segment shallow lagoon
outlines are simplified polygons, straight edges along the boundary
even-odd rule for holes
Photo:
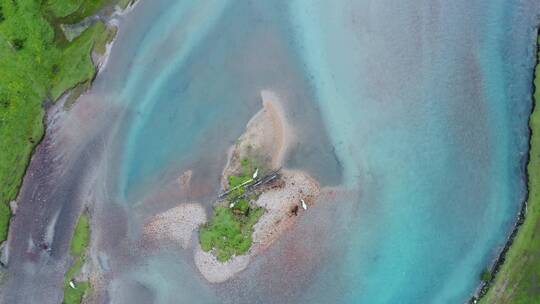
[[[522,165],[527,148],[527,116],[530,109],[530,83],[533,60],[534,28],[538,11],[536,1],[453,1],[447,4],[430,1],[275,1],[204,1],[143,1],[121,22],[121,31],[107,67],[99,76],[92,93],[113,106],[125,109],[104,158],[114,162],[101,173],[110,181],[108,188],[101,190],[101,207],[114,209],[122,220],[110,226],[112,215],[103,216],[104,225],[121,231],[114,235],[101,231],[100,255],[112,265],[109,297],[119,303],[174,303],[196,299],[202,302],[291,303],[464,303],[478,283],[479,275],[503,243],[525,194]],[[285,98],[287,110],[298,132],[298,147],[291,153],[289,165],[310,171],[326,185],[342,185],[357,194],[337,199],[339,208],[324,206],[302,219],[301,225],[236,279],[221,285],[207,285],[193,266],[191,252],[164,245],[149,253],[137,247],[141,224],[148,216],[177,204],[180,197],[170,194],[167,185],[184,171],[192,168],[195,190],[181,199],[197,200],[209,207],[216,191],[227,148],[238,137],[247,121],[260,108],[259,90],[271,88]],[[282,260],[295,254],[303,258]]]

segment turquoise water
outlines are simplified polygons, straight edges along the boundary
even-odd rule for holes
[[[321,263],[304,272],[303,284],[294,281],[293,276],[278,279],[291,283],[272,294],[272,282],[284,271],[278,264],[275,270],[277,274],[266,282],[262,273],[266,260],[287,246],[278,245],[267,257],[259,257],[254,266],[228,286],[208,285],[199,277],[190,260],[191,255],[181,250],[136,257],[126,265],[112,284],[111,297],[120,303],[136,301],[132,294],[158,303],[192,302],[194,293],[200,302],[239,302],[239,303],[463,303],[476,288],[480,272],[485,268],[503,243],[524,197],[523,158],[527,151],[527,117],[532,101],[530,100],[535,25],[539,6],[534,1],[142,1],[122,23],[120,34],[107,68],[97,79],[95,88],[111,102],[126,108],[112,154],[119,164],[109,174],[114,177],[113,201],[141,219],[161,207],[146,205],[144,210],[131,207],[188,168],[194,171],[194,182],[210,183],[209,192],[199,197],[211,196],[217,189],[226,150],[238,136],[249,119],[260,108],[259,90],[272,88],[287,100],[284,106],[298,131],[297,146],[290,155],[289,166],[306,169],[326,185],[340,185],[358,194],[328,208],[334,217],[326,219],[327,231],[316,232],[330,237],[321,238]],[[322,213],[305,220],[306,227],[325,217]],[[108,255],[122,261],[123,255],[112,249]],[[339,212],[339,208],[357,211]]]

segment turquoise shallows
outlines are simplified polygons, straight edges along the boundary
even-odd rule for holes
[[[134,281],[148,289],[148,297],[167,304],[170,299],[192,301],[191,290],[203,304],[211,301],[282,303],[464,303],[479,283],[479,274],[502,246],[525,194],[523,169],[527,146],[533,55],[538,6],[533,0],[377,1],[330,1],[318,0],[262,1],[142,1],[126,19],[107,68],[96,81],[96,88],[128,110],[117,136],[119,166],[115,197],[129,209],[141,194],[148,193],[182,170],[192,169],[217,184],[226,149],[242,131],[244,125],[259,108],[258,91],[271,88],[287,98],[287,110],[300,130],[298,140],[303,148],[294,151],[292,164],[360,194],[341,203],[362,212],[337,213],[336,223],[348,223],[331,239],[335,254],[305,279],[302,289],[286,290],[277,296],[257,272],[257,263],[227,288],[241,290],[227,293],[206,284],[192,267],[189,252],[176,257],[184,261],[170,268],[165,267],[175,259],[164,253],[147,258],[153,267],[135,266],[116,281],[118,292],[135,293]]]

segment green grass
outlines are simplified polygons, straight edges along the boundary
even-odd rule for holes
[[[83,214],[80,218],[75,228],[72,240],[71,241],[70,251],[72,256],[80,256],[84,254],[88,245],[90,234],[89,223],[89,219],[87,215]]]
[[[110,27],[105,30],[106,31],[98,32],[99,35],[96,36],[96,42],[94,46],[94,50],[97,54],[101,55],[105,54],[107,44],[111,42],[113,40],[117,33],[117,27]]]
[[[234,255],[238,256],[247,252],[251,246],[252,240],[253,227],[260,217],[264,212],[264,208],[248,208],[247,216],[245,213],[237,215],[232,208],[222,207],[216,207],[211,221],[207,224],[202,226],[200,230],[200,241],[201,247],[205,252],[214,249],[214,254],[219,261],[224,262],[228,260]]]
[[[228,179],[229,189],[237,188],[230,192],[227,197],[227,200],[231,203],[235,201],[245,193],[245,187],[237,187],[243,184],[252,179],[252,175],[257,168],[259,168],[259,176],[263,175],[263,170],[255,158],[245,158],[241,160],[241,172],[238,174],[229,176]],[[245,186],[249,185],[248,182]]]
[[[87,215],[83,213],[80,217],[74,231],[70,247],[71,254],[74,258],[74,262],[66,273],[64,279],[64,296],[63,303],[68,304],[80,304],[83,297],[90,287],[90,283],[85,281],[81,282],[75,282],[75,288],[72,288],[69,284],[79,273],[86,259],[86,253],[89,242],[90,232],[89,219]]]
[[[106,27],[100,20],[83,32],[80,36],[76,38],[66,47],[62,51],[62,55],[54,66],[56,72],[53,77],[51,83],[51,97],[55,100],[61,96],[63,92],[89,80],[94,77],[96,70],[91,58],[91,52],[95,44],[102,41],[107,32]]]
[[[113,33],[106,29],[103,23],[99,22],[93,24],[69,44],[66,39],[59,38],[58,24],[67,21],[79,22],[85,17],[96,12],[103,4],[114,2],[110,0],[99,0],[95,1],[69,0],[42,1],[38,0],[0,0],[0,148],[0,206],[0,242],[5,240],[9,217],[5,205],[16,197],[27,165],[33,149],[43,136],[43,101],[50,97],[54,101],[66,90],[75,87],[92,79],[95,74],[95,68],[90,58],[91,51],[95,47],[102,51],[106,42]]]
[[[60,18],[65,17],[76,12],[84,1],[82,0],[50,0],[45,3],[45,9],[50,12],[54,16]]]
[[[534,95],[536,105],[529,122],[532,132],[529,162],[527,168],[529,180],[528,184],[529,192],[527,212],[524,223],[519,229],[516,237],[507,254],[506,259],[488,292],[481,300],[482,304],[502,303],[523,304],[540,303],[540,108],[537,102],[540,101],[540,64],[536,68],[534,81],[536,89]]]
[[[11,216],[11,211],[8,205],[9,204],[2,204],[4,203],[0,204],[0,240],[5,240],[7,237],[8,230],[9,220]]]
[[[251,246],[252,240],[253,227],[265,210],[259,207],[250,206],[248,199],[242,196],[245,192],[244,187],[240,187],[229,193],[226,198],[226,206],[219,206],[215,208],[213,216],[209,223],[200,227],[199,236],[201,247],[204,251],[214,250],[214,254],[219,261],[224,262],[228,260],[234,255],[241,255],[247,252]],[[246,158],[241,160],[242,172],[237,175],[228,176],[229,189],[236,187],[250,180],[256,167],[256,161]],[[233,208],[228,207],[230,203],[235,203]]]
[[[85,18],[95,14],[96,13],[107,4],[111,3],[114,1],[104,0],[48,0],[45,6],[49,13],[53,16],[59,19],[58,23],[59,22],[67,24],[71,24],[79,22]]]

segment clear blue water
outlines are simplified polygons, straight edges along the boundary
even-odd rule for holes
[[[119,161],[115,193],[116,200],[127,207],[177,173],[190,168],[217,185],[227,147],[234,142],[251,116],[260,108],[259,90],[269,88],[285,96],[287,110],[299,131],[298,146],[293,152],[288,165],[308,170],[325,183],[360,191],[359,195],[342,203],[362,211],[342,214],[332,220],[348,224],[330,242],[338,254],[309,275],[308,287],[290,297],[267,298],[264,285],[248,289],[250,293],[223,293],[218,286],[207,285],[190,265],[190,255],[178,254],[181,266],[172,265],[170,253],[139,258],[139,263],[120,277],[115,299],[128,299],[117,293],[129,294],[143,286],[150,291],[145,295],[160,303],[192,299],[191,290],[202,303],[218,301],[240,302],[379,303],[463,303],[476,288],[480,272],[493,258],[506,237],[525,194],[522,160],[527,150],[527,116],[531,106],[531,76],[538,6],[533,0],[445,1],[311,1],[144,1],[124,21],[109,64],[95,84],[111,101],[127,108],[115,153]],[[257,282],[259,275],[255,270],[238,280]]]

